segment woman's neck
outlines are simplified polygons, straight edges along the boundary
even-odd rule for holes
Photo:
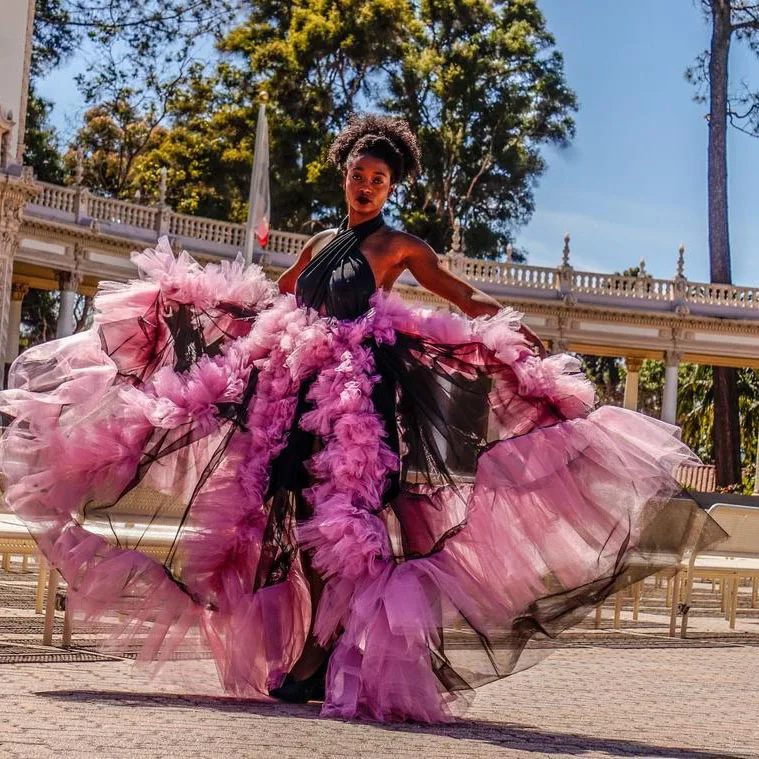
[[[367,213],[365,214],[350,207],[349,206],[348,215],[348,223],[349,229],[371,220],[380,215],[381,215],[382,211],[375,213]]]

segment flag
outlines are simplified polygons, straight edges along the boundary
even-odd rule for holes
[[[246,238],[245,259],[248,264],[252,262],[254,249],[261,250],[267,246],[269,239],[270,209],[268,129],[265,103],[261,103],[258,114],[252,173],[249,197],[248,217],[246,227]]]

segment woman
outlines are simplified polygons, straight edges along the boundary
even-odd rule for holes
[[[143,281],[101,286],[93,331],[29,350],[16,361],[0,409],[14,418],[0,447],[8,505],[21,516],[69,585],[68,604],[82,617],[124,620],[114,643],[138,648],[142,659],[166,660],[195,635],[213,655],[224,687],[240,695],[296,701],[322,697],[324,715],[431,721],[451,719],[473,688],[512,673],[537,657],[529,639],[555,635],[620,588],[677,561],[701,519],[694,505],[669,501],[680,489],[672,472],[693,457],[671,426],[610,406],[593,411],[594,393],[570,356],[537,357],[541,343],[520,323],[520,316],[441,268],[429,246],[384,224],[381,210],[397,183],[419,171],[419,150],[405,122],[371,115],[352,121],[335,142],[330,157],[343,169],[348,215],[339,228],[313,237],[274,290],[259,268],[226,263],[199,268],[185,253],[176,261],[165,243],[134,257]],[[470,318],[413,308],[386,294],[406,268],[424,286],[455,304]],[[162,531],[173,539],[163,564],[134,549]],[[149,525],[136,539],[127,526],[137,510]],[[712,540],[719,532],[709,524],[701,540]]]

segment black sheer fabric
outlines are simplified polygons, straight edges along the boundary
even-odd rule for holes
[[[466,549],[466,529],[473,517],[470,508],[474,475],[493,447],[504,443],[504,437],[489,441],[489,418],[494,415],[513,440],[562,425],[568,418],[551,399],[524,395],[514,369],[478,341],[449,345],[397,331],[394,343],[368,341],[378,378],[370,399],[384,426],[385,442],[400,458],[400,469],[390,474],[377,515],[384,521],[397,564]],[[629,550],[633,527],[623,523],[610,527],[620,548],[612,569],[591,583],[568,588],[563,579],[547,577],[547,585],[556,589],[532,601],[516,618],[476,620],[459,610],[432,579],[425,588],[427,609],[439,620],[438,632],[429,642],[429,659],[438,681],[449,691],[465,690],[507,675],[540,657],[541,644],[528,656],[524,649],[528,642],[551,639],[619,589],[677,561],[695,535],[706,546],[723,534],[687,497],[671,500],[678,487],[673,478],[662,477],[661,490],[647,500],[643,532],[635,535],[635,550]],[[256,393],[258,374],[254,369],[239,401],[216,404],[221,424],[212,434],[195,418],[172,430],[156,428],[146,437],[134,476],[115,494],[104,484],[83,502],[79,520],[85,528],[102,522],[120,547],[135,547],[144,537],[127,536],[123,516],[137,503],[149,517],[144,539],[157,527],[174,530],[173,544],[164,561],[167,576],[203,608],[215,609],[218,595],[211,583],[191,592],[181,545],[190,532],[198,492],[226,460],[235,431],[247,431],[249,403]],[[98,329],[103,352],[118,365],[117,384],[140,387],[164,366],[184,374],[202,357],[218,355],[226,341],[246,334],[260,314],[223,303],[205,311],[190,304],[168,309],[159,297],[139,320],[137,331],[132,320],[102,324]],[[301,427],[298,421],[314,407],[307,395],[317,375],[302,380],[285,446],[271,463],[265,499],[266,522],[256,573],[240,580],[248,594],[281,585],[299,565],[298,524],[312,516],[303,492],[312,481],[305,464],[325,442]],[[360,249],[362,242],[384,224],[381,216],[350,229],[344,220],[335,238],[305,267],[296,284],[297,303],[339,320],[357,319],[368,310],[377,285],[370,265]],[[562,476],[571,481],[575,470],[604,473],[591,444],[561,450]],[[152,470],[170,458],[178,482],[188,482],[180,496],[164,496],[144,486]],[[510,494],[506,488],[477,496],[479,513],[491,509],[496,520]],[[317,587],[320,583],[307,561],[301,562]],[[552,474],[547,466],[545,478],[534,480],[538,491]],[[176,512],[177,501],[181,508],[179,521],[163,518]],[[111,397],[118,416],[117,387]],[[601,509],[605,495],[592,495]]]

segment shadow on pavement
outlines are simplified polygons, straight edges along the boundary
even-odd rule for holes
[[[413,723],[366,723],[387,731],[423,733],[460,740],[480,741],[516,751],[539,753],[543,755],[581,756],[590,752],[604,753],[610,756],[671,759],[744,759],[748,755],[686,748],[663,747],[637,741],[547,731],[531,726],[466,719],[462,719],[453,723],[432,725]],[[245,713],[275,717],[288,717],[298,719],[321,719],[318,704],[294,705],[274,701],[264,702],[229,697],[95,690],[35,691],[36,696],[63,701],[96,704],[110,703],[126,707],[161,708],[199,708],[231,713]]]

